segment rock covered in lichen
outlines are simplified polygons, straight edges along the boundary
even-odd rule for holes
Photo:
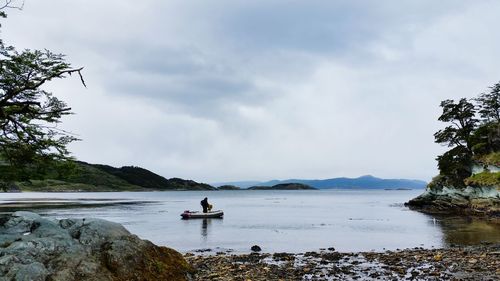
[[[56,220],[45,218],[31,212],[17,212],[0,219],[0,280],[186,280],[192,270],[181,255],[174,250],[164,247],[159,247],[130,233],[120,224],[98,219],[70,219]]]

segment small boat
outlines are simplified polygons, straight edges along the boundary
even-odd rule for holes
[[[222,210],[211,211],[206,213],[205,213],[198,211],[191,211],[187,210],[182,213],[181,215],[182,219],[187,219],[206,218],[222,218],[224,214]]]

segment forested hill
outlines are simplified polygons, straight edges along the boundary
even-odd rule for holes
[[[77,161],[72,163],[71,168],[68,172],[62,175],[49,171],[44,176],[33,179],[16,181],[16,185],[23,191],[59,191],[63,192],[68,191],[151,191],[174,190],[214,190],[215,188],[207,184],[176,178],[167,179],[146,169],[133,166],[128,166],[117,168],[106,165],[93,164]]]
[[[81,162],[79,164],[91,166],[121,179],[133,185],[136,185],[144,188],[162,190],[214,190],[215,188],[207,184],[196,182],[192,180],[187,180],[176,178],[167,179],[144,168],[133,166],[125,166],[120,168],[116,168],[108,165],[92,164]]]

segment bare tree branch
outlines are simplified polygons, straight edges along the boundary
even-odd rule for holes
[[[0,105],[4,104],[4,103],[18,94],[25,91],[30,90],[35,90],[44,84],[48,81],[52,80],[54,78],[58,78],[65,74],[69,74],[70,75],[75,72],[77,72],[81,79],[82,83],[86,88],[86,85],[81,74],[81,70],[84,68],[82,66],[81,68],[75,69],[64,70],[56,73],[52,75],[46,77],[35,83],[31,85],[26,85],[17,89],[12,90],[7,92],[2,100],[0,100]]]
[[[17,1],[15,0],[5,0],[5,2],[1,7],[0,5],[0,10],[6,9],[6,8],[22,10],[24,7],[25,1],[23,0],[21,4],[22,5],[11,5]]]

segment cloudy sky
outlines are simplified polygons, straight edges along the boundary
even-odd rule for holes
[[[64,120],[63,127],[77,134],[83,140],[69,146],[79,160],[116,166],[131,165],[142,166],[166,177],[181,177],[207,182],[239,180],[260,180],[292,178],[324,178],[344,176],[354,177],[367,174],[391,178],[411,178],[428,180],[437,173],[435,157],[445,149],[433,142],[433,133],[444,125],[436,120],[440,112],[439,101],[449,98],[473,97],[500,80],[500,39],[497,28],[500,24],[500,1],[421,0],[417,1],[287,1],[255,0],[172,1],[160,0],[127,1],[121,0],[54,0],[48,1],[26,0],[23,11],[12,10],[3,22],[1,37],[16,48],[47,49],[67,55],[67,60],[75,66],[83,66],[88,89],[83,88],[76,77],[53,82],[47,87],[71,106],[76,114]]]

